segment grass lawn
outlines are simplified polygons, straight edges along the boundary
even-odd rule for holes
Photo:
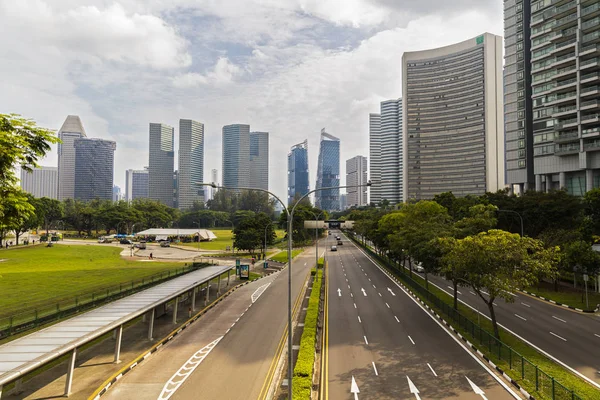
[[[227,228],[223,229],[210,229],[218,238],[214,240],[209,242],[200,242],[200,250],[215,250],[226,251],[227,246],[233,246],[233,233],[230,229]],[[198,249],[198,243],[179,243],[181,245]],[[276,230],[275,232],[278,239],[284,236],[285,232],[282,230]]]
[[[271,257],[271,260],[282,263],[287,263],[288,259],[288,252],[286,251],[282,251]],[[292,252],[292,259],[294,258],[303,251],[305,250],[303,249],[293,249]]]
[[[20,310],[31,307],[46,306],[56,301],[71,298],[78,295],[143,278],[165,271],[183,267],[182,263],[141,262],[124,260],[119,255],[121,248],[96,246],[62,245],[52,247],[38,246],[1,251],[0,258],[4,260],[0,262],[0,316],[15,314]]]
[[[596,305],[600,304],[600,293],[595,293],[593,290],[593,282],[588,282],[588,289],[589,309],[586,305],[585,298],[585,293],[582,300],[582,296],[580,292],[569,291],[566,288],[560,287],[558,292],[548,288],[540,287],[542,288],[534,287],[527,288],[527,291],[543,297],[547,299],[551,299],[557,302],[585,310],[590,309],[595,309]]]
[[[600,391],[572,373],[529,346],[500,327],[501,340],[532,363],[537,365],[539,369],[552,376],[559,382],[566,387],[574,390],[580,396],[585,399],[600,398]],[[551,398],[535,391],[535,382],[533,379],[524,381],[521,377],[521,371],[515,371],[516,360],[513,364],[513,370],[510,369],[507,362],[498,359],[497,354],[489,353],[485,345],[480,345],[478,341],[470,338],[471,333],[464,330],[457,324],[452,325],[465,336],[475,343],[476,347],[479,349],[510,375],[513,379],[523,386],[528,392],[538,398]],[[452,306],[454,298],[430,284],[428,289],[448,305]],[[477,313],[463,304],[459,302],[459,312],[471,320],[477,322]],[[487,318],[481,317],[480,319],[482,328],[489,332],[493,332],[492,324]],[[413,279],[424,287],[425,283],[424,279],[413,272]],[[430,302],[429,306],[433,306]]]

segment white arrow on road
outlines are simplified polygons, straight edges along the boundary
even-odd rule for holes
[[[389,287],[387,288],[388,290],[392,295],[392,296],[396,296],[394,292]]]
[[[354,376],[352,376],[351,388],[350,392],[354,394],[354,399],[357,400],[358,400],[358,393],[360,393],[360,391],[356,382]]]
[[[420,396],[419,395],[420,392],[419,391],[412,381],[411,381],[409,377],[407,376],[409,387],[411,394],[414,394],[416,400],[421,400]]]
[[[362,291],[365,297],[367,296],[366,292],[364,288],[361,288]]]
[[[481,389],[467,377],[465,375],[465,377],[470,385],[475,394],[479,395],[483,398],[481,399],[487,400],[487,397],[483,394],[485,394],[483,390]]]
[[[338,294],[340,298],[342,296],[341,291],[341,290],[342,289],[338,288]]]

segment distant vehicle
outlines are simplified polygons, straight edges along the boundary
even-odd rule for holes
[[[331,231],[328,231],[328,235],[331,235],[332,234]]]
[[[420,262],[416,262],[414,266],[415,271],[421,273],[426,271]]]
[[[146,249],[146,242],[142,242],[135,244],[135,247],[139,249]]]
[[[336,236],[336,238],[335,236],[336,240],[341,240],[340,236]]]
[[[102,236],[98,238],[98,243],[112,243],[114,238],[106,236]]]
[[[121,239],[120,242],[120,244],[125,245],[130,245],[134,243],[131,240],[127,239]]]
[[[337,247],[334,245],[331,246],[331,251],[337,251]]]
[[[170,242],[168,241],[161,241],[160,243],[160,247],[170,247]]]
[[[343,244],[342,240],[338,240],[337,243],[339,245],[343,245]]]

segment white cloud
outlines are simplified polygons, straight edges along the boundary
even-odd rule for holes
[[[204,75],[192,72],[179,75],[173,78],[173,85],[178,88],[185,88],[203,85],[213,85],[218,86],[232,83],[235,77],[241,75],[242,71],[240,67],[230,62],[228,58],[224,57],[220,57],[212,70]]]

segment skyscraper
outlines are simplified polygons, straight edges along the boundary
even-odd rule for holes
[[[211,169],[211,178],[210,182],[219,185],[218,174],[218,170],[216,169]],[[210,187],[210,198],[211,200],[214,199],[215,194],[217,190],[216,188]]]
[[[123,199],[123,195],[119,186],[114,185],[113,188],[113,199],[111,199],[115,202],[117,202]]]
[[[204,180],[204,126],[202,123],[188,119],[180,119],[179,124],[179,148],[178,181],[178,209],[185,210],[191,208],[195,201],[202,202],[204,201],[203,191],[204,187],[196,185]]]
[[[125,198],[128,202],[138,198],[149,198],[148,191],[148,169],[146,166],[144,170],[134,170],[132,169],[126,170],[126,175]]]
[[[404,169],[404,161],[402,135],[403,120],[402,113],[402,99],[395,99],[381,102],[380,108],[381,110],[379,139],[381,148],[379,164],[380,166],[380,179],[385,182],[374,185],[379,187],[379,192],[381,196],[381,200],[387,200],[393,205],[402,201],[404,192],[404,183],[402,178]]]
[[[308,156],[308,146],[307,139],[303,142],[295,145],[291,147],[290,153],[288,153],[288,205],[292,203],[296,197],[300,197],[303,196],[309,192],[309,179]]]
[[[250,175],[249,167],[250,163],[250,147],[249,138],[250,126],[241,124],[230,125],[224,126],[222,130],[222,176],[223,186],[232,188],[235,187],[246,187],[249,185]]]
[[[475,38],[451,45],[435,49],[403,53],[403,103],[404,200],[430,199],[441,192],[452,191],[456,196],[480,195],[488,191],[494,192],[504,187],[504,134],[502,88],[502,37],[486,33]]]
[[[174,203],[173,175],[174,173],[174,128],[165,124],[159,123],[150,123],[149,128],[149,158],[148,177],[149,183],[148,196],[150,199],[157,200],[168,206],[173,207]]]
[[[381,184],[377,183],[381,180],[381,139],[380,134],[381,118],[380,114],[371,113],[369,116],[369,155],[370,159],[369,170],[369,177],[372,182],[376,182],[376,184],[369,188],[370,194],[369,202],[377,204],[382,200],[381,195]]]
[[[534,188],[538,191],[565,188],[571,194],[581,196],[587,191],[600,186],[600,120],[599,116],[600,68],[598,41],[600,37],[599,20],[600,2],[587,0],[563,2],[553,1],[506,0],[505,5],[506,66],[505,87],[505,100],[507,179],[513,190],[517,185],[521,191]]]
[[[346,163],[346,186],[355,186],[366,185],[361,187],[349,187],[346,189],[347,193],[347,207],[359,207],[367,205],[367,158],[359,155],[347,160]]]
[[[74,143],[75,139],[86,138],[86,133],[79,116],[73,115],[69,115],[58,132],[58,138],[62,141],[58,145],[58,199],[62,201],[69,198],[74,198],[75,184],[75,152]]]
[[[340,185],[340,181],[339,177],[340,171],[340,142],[339,138],[327,133],[324,127],[321,131],[320,149],[319,152],[317,178],[316,188],[334,187]],[[340,210],[340,200],[339,189],[327,189],[315,192],[315,207],[328,211]]]
[[[269,132],[251,132],[249,136],[249,141],[250,147],[249,151],[250,180],[250,187],[259,188],[266,190],[269,188]]]
[[[40,167],[34,169],[31,173],[21,169],[21,180],[20,185],[23,190],[37,198],[46,197],[54,199],[58,198],[58,167]]]
[[[114,153],[116,149],[116,142],[107,140],[87,138],[80,138],[74,140],[75,153],[76,157],[75,162],[75,175],[74,198],[85,201],[97,199],[104,200],[113,200],[114,162]]]

